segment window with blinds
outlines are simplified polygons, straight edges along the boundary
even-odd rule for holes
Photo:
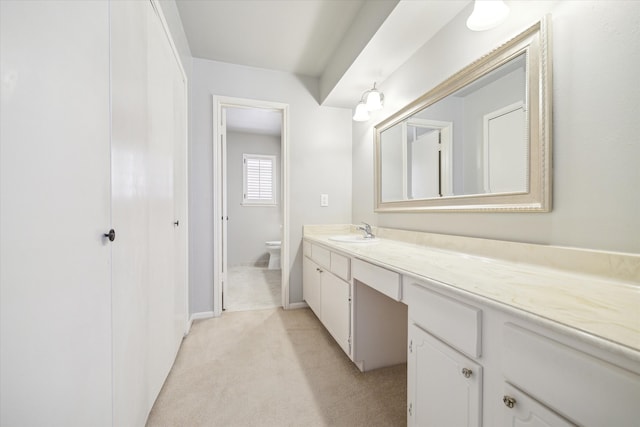
[[[244,173],[243,198],[243,205],[276,205],[276,176],[275,172],[276,166],[276,157],[269,155],[243,154],[243,169]]]

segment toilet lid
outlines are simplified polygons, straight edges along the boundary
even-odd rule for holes
[[[281,245],[281,241],[267,241],[266,244],[268,246],[279,246]]]

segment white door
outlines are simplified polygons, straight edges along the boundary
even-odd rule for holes
[[[426,133],[409,143],[409,151],[408,155],[410,168],[409,195],[409,199],[421,199],[439,197],[441,193],[440,142],[440,129],[431,129]]]
[[[117,238],[113,245],[113,294],[112,298],[113,322],[113,421],[114,425],[144,425],[148,412],[148,384],[149,372],[147,364],[148,309],[150,264],[148,259],[150,232],[148,225],[149,211],[147,182],[146,177],[149,166],[148,152],[150,143],[147,119],[147,64],[148,20],[153,17],[150,13],[151,7],[149,2],[123,2],[110,2],[111,14],[112,168],[112,215]]]
[[[111,228],[110,208],[109,73],[109,4],[105,2],[2,1],[0,5],[0,265],[0,425],[13,426],[21,425],[112,426],[111,399],[111,249],[118,239],[111,243],[102,236]]]
[[[174,183],[174,136],[178,133],[175,128],[174,77],[178,71],[176,61],[163,27],[152,8],[148,8],[148,31],[147,70],[148,134],[149,138],[147,180],[149,211],[148,221],[149,233],[149,261],[151,266],[149,270],[148,357],[149,380],[148,399],[149,408],[153,404],[169,372],[181,341],[182,335],[176,336],[176,306],[175,261],[176,251]],[[180,107],[184,106],[180,100]]]
[[[493,193],[508,192],[522,192],[527,191],[528,173],[528,139],[522,129],[526,129],[526,115],[521,103],[519,103],[494,112],[484,117],[485,133],[484,137],[485,163],[485,191]]]
[[[118,234],[118,241],[113,248],[113,349],[114,425],[143,425],[160,388],[171,366],[185,330],[188,317],[186,267],[187,258],[186,187],[186,114],[185,82],[160,21],[150,2],[111,2],[112,184],[113,222]]]
[[[174,307],[174,339],[180,341],[187,331],[189,311],[188,290],[188,218],[187,210],[188,200],[187,109],[186,82],[177,64],[173,76],[174,136],[174,209],[175,275],[174,290],[175,294]]]
[[[150,2],[111,2],[112,184],[112,217],[119,238],[113,246],[113,400],[114,425],[143,425],[160,388],[171,366],[186,326],[187,316],[186,261],[187,257],[186,222],[186,112],[185,85],[160,21]]]

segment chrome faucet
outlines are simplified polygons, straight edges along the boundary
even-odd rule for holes
[[[364,238],[367,239],[372,239],[376,237],[374,236],[376,235],[372,234],[372,230],[370,225],[364,222],[361,223],[365,226],[358,226],[357,229],[363,231],[364,233]]]

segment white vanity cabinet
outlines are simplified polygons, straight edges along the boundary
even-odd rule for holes
[[[614,355],[595,345],[585,343],[565,331],[560,332],[550,324],[544,325],[513,310],[494,305],[479,298],[467,297],[451,292],[442,284],[405,278],[405,300],[409,306],[408,369],[408,424],[418,426],[554,426],[637,426],[640,419],[640,363],[636,360]]]
[[[326,318],[336,319],[334,313],[347,311],[339,280],[350,281],[351,359],[362,372],[407,361],[407,421],[411,426],[529,426],[638,427],[640,418],[640,348],[638,344],[638,281],[635,272],[640,260],[636,254],[618,254],[504,242],[378,229],[376,243],[358,244],[333,243],[329,233],[340,233],[334,225],[325,230],[311,225],[305,232],[305,298],[334,336],[345,326],[330,326]],[[336,273],[333,255],[340,255],[351,274],[344,277]],[[458,251],[459,247],[469,247],[470,253]],[[523,263],[531,255],[536,263]],[[438,245],[412,243],[424,240]],[[334,295],[343,305],[333,302],[329,301]],[[553,268],[547,268],[547,260],[553,260]],[[330,281],[322,275],[333,275]]]
[[[303,298],[347,355],[351,355],[351,285],[349,281],[350,275],[350,259],[340,254],[333,252],[322,246],[310,243],[305,241],[303,245],[304,258],[303,263]]]

